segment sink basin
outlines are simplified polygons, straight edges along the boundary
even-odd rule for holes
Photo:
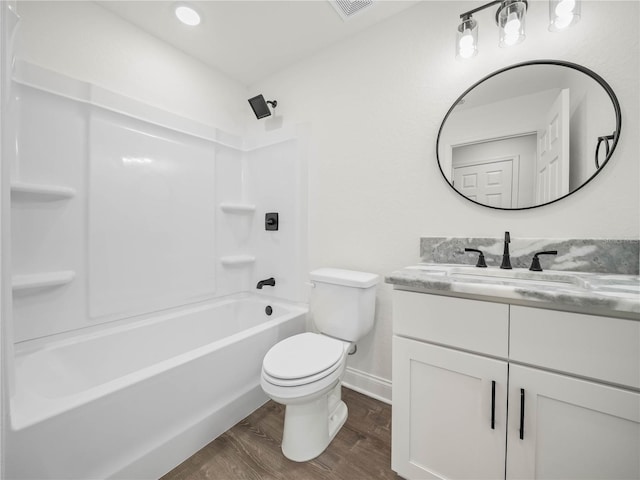
[[[480,283],[487,283],[518,286],[557,286],[587,289],[593,288],[587,280],[584,273],[572,272],[573,273],[553,271],[534,272],[526,269],[501,269],[493,267],[483,268],[478,268],[474,266],[420,264],[408,268],[419,270],[426,274],[446,277],[450,280],[461,282]],[[627,288],[625,284],[622,288]],[[602,288],[606,288],[603,284]]]
[[[609,296],[633,298],[640,299],[640,282],[638,276],[601,274],[582,272],[549,271],[535,272],[520,268],[512,269],[500,269],[496,267],[480,268],[470,265],[438,264],[419,264],[407,268],[418,270],[432,276],[440,276],[449,281],[468,283],[501,285],[519,287],[547,287],[551,286],[568,288]]]
[[[535,285],[539,286],[543,285],[570,286],[584,287],[583,283],[578,279],[565,276],[558,278],[545,277],[529,278],[517,276],[499,275],[494,275],[490,274],[486,275],[478,275],[474,273],[458,273],[454,272],[449,275],[453,278],[465,279],[469,281],[475,281],[490,282],[494,283],[498,282],[513,285],[520,285],[524,286],[529,285]]]

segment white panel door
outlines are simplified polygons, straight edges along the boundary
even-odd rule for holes
[[[506,362],[393,336],[393,429],[392,468],[406,479],[504,479],[507,376]]]
[[[562,89],[547,114],[543,131],[539,132],[538,143],[538,155],[536,165],[536,204],[546,203],[559,198],[569,193],[569,140],[570,100],[569,89]]]
[[[640,393],[633,392],[575,378],[511,364],[509,376],[509,415],[507,437],[507,479],[558,479],[569,480],[578,479],[627,480],[640,478]],[[524,396],[524,414],[522,417],[522,400]]]
[[[454,177],[454,185],[457,191],[474,201],[490,206],[502,208],[512,208],[513,169],[513,159],[501,161],[482,163],[466,166],[456,167],[453,169]]]

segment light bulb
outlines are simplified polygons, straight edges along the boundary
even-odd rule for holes
[[[549,30],[555,32],[563,30],[572,25],[576,24],[580,20],[581,8],[580,0],[550,0],[549,7],[549,15],[550,21],[549,26]]]
[[[572,23],[574,16],[575,0],[563,0],[556,6],[555,11],[556,17],[553,23],[556,29],[564,29]]]
[[[460,57],[465,58],[469,58],[473,56],[475,52],[474,39],[472,34],[470,30],[465,30],[465,31],[459,41],[459,53]]]
[[[573,16],[573,11],[575,7],[575,0],[563,0],[555,7],[555,14],[559,17]]]
[[[508,33],[504,36],[503,41],[506,46],[512,46],[518,43],[521,36],[517,33],[514,34]]]
[[[470,58],[474,56],[476,50],[475,50],[472,45],[471,47],[461,47],[458,52],[459,52],[459,56],[464,59],[466,59]]]
[[[465,18],[459,26],[457,30],[456,56],[462,59],[467,59],[476,55],[477,51],[477,33],[478,35],[477,23],[471,18]]]
[[[504,30],[507,36],[512,35],[518,35],[520,31],[521,27],[521,23],[516,12],[509,14],[506,22],[504,26]]]
[[[466,49],[473,48],[474,41],[472,36],[469,30],[465,30],[465,31],[459,41],[459,45],[460,49]]]
[[[574,18],[573,15],[567,15],[565,16],[559,16],[554,20],[553,25],[557,30],[560,30],[570,26]]]

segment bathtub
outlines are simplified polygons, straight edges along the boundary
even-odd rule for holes
[[[6,437],[6,478],[94,479],[101,478],[157,479],[268,400],[259,386],[262,359],[269,348],[282,339],[304,331],[307,307],[248,294],[243,294],[144,319],[129,325],[120,325],[101,331],[34,346],[18,347],[15,358],[15,390],[10,401],[11,428]],[[271,306],[272,314],[267,316],[266,307]]]

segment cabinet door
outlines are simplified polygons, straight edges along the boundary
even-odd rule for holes
[[[507,438],[507,479],[586,479],[627,480],[640,478],[640,394],[575,378],[511,364],[509,376],[509,414]],[[522,416],[522,398],[524,403],[524,416]]]
[[[484,479],[504,478],[505,458],[507,373],[506,362],[393,336],[393,391],[392,468],[406,479]]]

